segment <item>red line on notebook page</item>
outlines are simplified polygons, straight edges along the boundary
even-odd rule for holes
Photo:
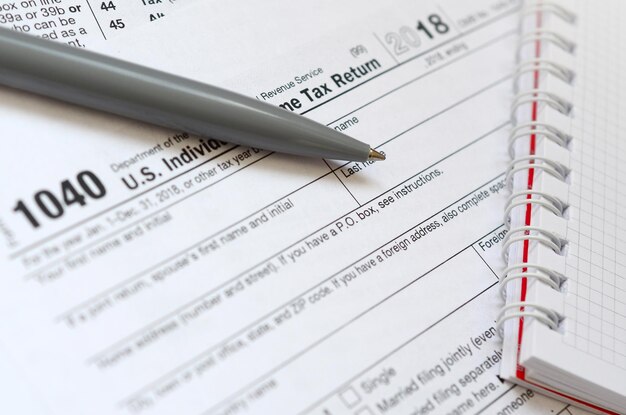
[[[525,372],[525,367],[520,364],[521,347],[522,343],[524,323],[524,317],[519,317],[517,350],[516,363],[516,377],[521,380],[539,388],[604,413],[612,415],[620,415],[617,413],[546,387],[526,379]],[[521,278],[521,287],[520,302],[526,302],[528,284],[527,277]],[[525,226],[531,226],[532,216],[532,203],[527,203],[525,213]],[[529,147],[529,155],[535,155],[536,151],[536,133],[530,134]],[[532,191],[534,182],[534,168],[528,168],[527,189]],[[536,123],[538,116],[538,103],[536,100],[532,102],[531,113],[531,121]],[[528,263],[529,247],[529,239],[523,240],[523,263]],[[539,88],[540,78],[540,71],[537,67],[533,72],[533,87],[535,90]],[[541,39],[535,40],[535,59],[541,58]],[[543,17],[541,11],[536,12],[536,30],[541,30]],[[525,196],[528,200],[532,199],[532,194]],[[528,268],[523,268],[522,272],[527,272]],[[533,164],[534,160],[530,159],[529,164]],[[521,306],[520,311],[524,311],[525,307]],[[536,130],[534,124],[530,130]],[[529,235],[529,231],[525,231],[525,235]],[[539,63],[535,64],[538,68]]]
[[[519,318],[518,335],[516,376],[518,379],[525,380],[525,369],[520,363],[520,353],[523,334],[524,318],[523,316]],[[532,216],[532,203],[526,203],[525,226],[531,226]],[[521,278],[521,291],[520,302],[526,301],[527,289],[527,277]],[[527,189],[532,191],[534,182],[534,168],[528,168]],[[534,155],[536,150],[536,135],[534,132],[530,137],[529,155]],[[523,240],[523,263],[528,263],[529,239]],[[532,101],[532,107],[531,122],[537,122],[538,105],[537,101]],[[538,68],[533,71],[533,89],[539,88],[539,70]],[[535,42],[535,58],[539,59],[541,55],[541,42],[538,38]],[[539,30],[542,24],[542,14],[539,10],[536,14],[536,29]],[[532,199],[532,194],[529,193],[526,197],[528,200]],[[530,160],[528,164],[533,164],[535,160]],[[527,268],[523,268],[521,272],[527,272]],[[519,311],[523,312],[525,308],[522,306]],[[525,235],[529,235],[529,231],[525,231]],[[535,130],[534,125],[530,129]]]

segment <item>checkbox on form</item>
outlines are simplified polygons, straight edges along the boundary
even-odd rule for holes
[[[360,401],[361,403],[361,398],[358,393],[357,393],[353,387],[349,387],[349,388],[340,393],[339,395],[344,404],[349,408],[351,408],[358,404]]]

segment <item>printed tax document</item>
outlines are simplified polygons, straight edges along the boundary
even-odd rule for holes
[[[8,0],[1,0],[0,5],[0,25],[25,33],[83,48],[91,48],[94,43],[123,35],[135,28],[142,26],[150,22],[156,22],[167,16],[176,9],[179,4],[185,4],[180,0],[141,0],[133,1],[111,0],[22,0],[18,1]]]
[[[240,1],[195,3],[130,35],[95,47],[132,60],[226,87],[302,114],[369,143],[389,156],[385,163],[349,163],[293,157],[156,128],[7,89],[0,90],[0,117],[7,146],[0,156],[0,339],[3,397],[8,413],[24,412],[15,396],[29,396],[42,408],[33,413],[76,414],[285,414],[568,413],[563,405],[523,388],[502,383],[497,376],[501,353],[494,320],[501,305],[497,288],[504,199],[503,186],[511,86],[518,4],[502,0],[417,2],[402,0],[383,6],[366,6],[356,1],[318,2],[313,6],[277,0],[257,4]]]

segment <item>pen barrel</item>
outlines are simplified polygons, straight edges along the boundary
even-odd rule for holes
[[[211,137],[243,145],[299,155],[344,160],[363,161],[368,158],[370,149],[368,145],[304,117],[286,110],[234,92],[107,56],[40,39],[0,28],[0,83],[8,86],[91,108],[205,137]]]

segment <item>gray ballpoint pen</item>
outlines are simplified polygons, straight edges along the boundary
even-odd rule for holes
[[[87,107],[202,136],[207,136],[243,145],[298,155],[351,161],[384,160],[385,156],[364,143],[302,116],[246,96],[213,86],[99,54],[0,28],[0,84],[54,98]]]

